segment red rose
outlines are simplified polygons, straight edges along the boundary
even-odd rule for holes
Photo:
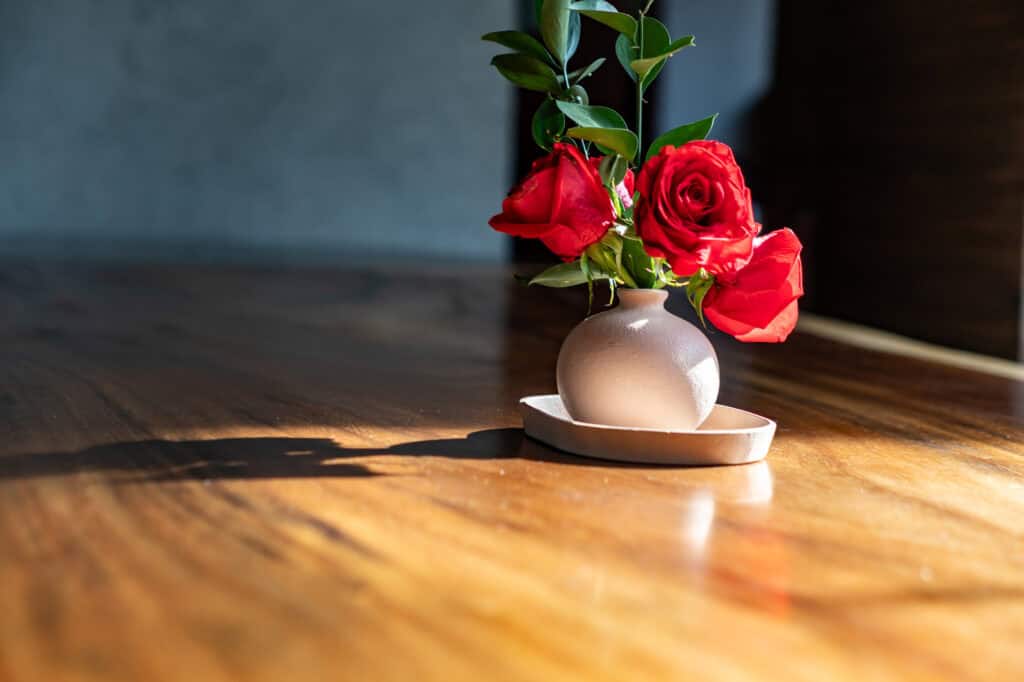
[[[639,175],[640,202],[637,211],[637,230],[651,256],[666,258],[674,271],[681,276],[689,276],[702,267],[714,275],[736,272],[751,258],[753,239],[761,228],[754,220],[750,193],[730,148],[720,142],[700,140],[677,147],[667,146],[645,164]]]
[[[783,342],[797,324],[798,312],[797,299],[803,295],[801,252],[802,246],[795,234],[787,227],[755,239],[752,257],[747,265],[736,273],[718,276],[703,302],[704,315],[719,329],[745,342]]]
[[[557,142],[552,153],[534,163],[530,173],[502,204],[503,212],[490,219],[489,223],[495,230],[520,237],[540,239],[551,251],[568,262],[575,259],[589,246],[602,238],[615,219],[613,205],[595,166],[588,162],[574,146]]]

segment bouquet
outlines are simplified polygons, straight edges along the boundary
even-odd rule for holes
[[[764,234],[753,213],[751,193],[729,145],[708,139],[717,115],[683,125],[656,137],[644,151],[642,123],[645,94],[671,57],[696,44],[692,35],[673,39],[665,25],[650,15],[652,0],[635,16],[621,12],[605,0],[536,0],[536,14],[541,40],[521,31],[498,31],[482,37],[512,51],[492,58],[498,73],[519,87],[547,94],[532,119],[532,138],[547,155],[535,161],[529,174],[512,191],[490,223],[495,230],[522,238],[538,239],[564,262],[530,279],[531,284],[553,287],[587,285],[592,302],[594,281],[607,281],[614,302],[616,288],[653,289],[682,288],[701,321],[707,322],[744,342],[783,342],[798,322],[798,299],[803,293],[800,241],[788,227]],[[633,130],[616,110],[591,103],[583,83],[607,61],[603,58],[575,69],[569,64],[580,38],[583,16],[616,30],[615,57],[637,88]]]

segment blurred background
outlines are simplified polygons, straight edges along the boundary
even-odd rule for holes
[[[525,124],[537,102],[509,86],[487,63],[501,48],[478,39],[485,31],[531,26],[533,0],[446,0],[390,2],[251,0],[3,0],[0,11],[0,255],[147,261],[318,264],[383,258],[528,263],[549,257],[529,243],[514,243],[485,225],[512,183],[537,153]],[[714,137],[735,147],[767,228],[791,226],[806,244],[806,310],[962,349],[1019,360],[1024,348],[1022,301],[1024,250],[1024,4],[1018,0],[827,3],[778,0],[661,0],[653,11],[675,35],[696,34],[698,46],[674,57],[649,95],[647,130],[656,133],[719,111]],[[630,118],[632,85],[612,59],[587,85],[592,101],[616,107]],[[610,54],[611,31],[586,20],[577,62]]]

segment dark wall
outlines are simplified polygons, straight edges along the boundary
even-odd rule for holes
[[[1024,218],[1024,4],[1017,0],[981,0],[970,2],[891,0],[850,3],[780,2],[774,89],[759,116],[757,161],[753,175],[771,224],[793,224],[807,243],[807,309],[939,343],[1017,359],[1021,343],[1022,233]]]
[[[655,3],[654,14],[666,22],[674,35],[696,34],[697,46],[672,59],[650,93],[655,119],[647,124],[648,135],[720,111],[713,137],[734,145],[753,191],[758,214],[767,229],[791,226],[805,243],[806,294],[803,309],[942,344],[1015,359],[1021,357],[1024,242],[1024,4],[1018,0],[941,1],[877,0],[855,3],[824,3],[789,0],[726,0],[704,3]],[[618,107],[631,121],[631,84],[613,63],[588,84],[594,101]],[[527,97],[520,99],[520,172],[536,153],[525,124],[535,104]],[[588,22],[582,49],[592,55],[607,54],[614,35]],[[531,259],[543,257],[543,249],[525,243],[516,254]]]
[[[508,245],[485,225],[509,186],[511,162],[511,92],[487,63],[495,49],[478,40],[482,33],[515,25],[514,0],[447,0],[387,2],[344,0],[105,0],[5,0],[0,3],[0,244],[6,249],[44,244],[71,254],[86,250],[132,254],[191,245],[213,257],[251,250],[317,257],[323,254],[397,253],[499,259]]]

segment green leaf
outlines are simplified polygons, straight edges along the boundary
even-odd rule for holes
[[[573,86],[565,93],[569,101],[578,104],[586,105],[589,104],[589,95],[584,87],[578,84]]]
[[[569,10],[570,0],[545,0],[541,9],[540,31],[544,42],[559,64],[565,64],[571,54],[570,46],[572,42],[572,20],[575,16],[577,20],[576,40],[578,44],[578,16]]]
[[[623,157],[617,154],[609,154],[604,157],[599,166],[599,172],[604,183],[608,187],[613,189],[619,185],[624,179],[629,167],[628,161]]]
[[[531,128],[534,141],[544,150],[550,151],[554,143],[563,133],[567,121],[552,99],[545,99],[541,104],[533,116]]]
[[[633,40],[636,34],[637,22],[632,16],[620,12],[611,4],[602,0],[586,0],[578,2],[574,2],[570,5],[570,9],[578,12],[615,30]]]
[[[585,252],[580,255],[579,261],[581,270],[587,279],[588,297],[588,308],[587,313],[589,316],[593,308],[594,290],[593,283],[594,277],[590,267],[587,253]]]
[[[671,39],[670,34],[666,26],[661,22],[649,16],[644,16],[641,25],[643,37],[643,48],[641,58],[647,58],[656,56],[665,52],[671,43]],[[639,43],[639,33],[637,40]]]
[[[618,11],[616,7],[606,0],[579,0],[570,3],[570,9],[574,11],[593,10],[617,13]]]
[[[641,83],[642,92],[646,92],[646,91],[656,79],[665,65],[666,61],[661,61],[644,76]]]
[[[623,209],[620,214],[621,218],[628,221],[632,222],[636,205],[636,200],[634,199],[632,206],[628,207],[623,206]]]
[[[631,161],[636,157],[639,143],[636,135],[627,129],[592,127],[573,127],[566,132],[570,137],[592,141],[605,148],[621,155]]]
[[[587,127],[572,127],[565,133],[569,136],[578,139],[588,140],[596,143],[604,154],[617,153],[631,161],[635,159],[639,144],[635,134],[627,129],[622,129]]]
[[[560,90],[560,85],[553,69],[539,60],[523,54],[502,54],[494,57],[491,62],[506,79],[522,88],[543,92],[556,92]]]
[[[576,52],[580,41],[581,33],[581,21],[579,15],[575,13],[571,13],[570,19],[568,45],[565,60],[566,64]]]
[[[641,240],[635,237],[627,236],[623,238],[623,250],[622,259],[623,265],[629,272],[640,288],[653,288],[658,280],[654,260],[646,251]]]
[[[553,288],[565,288],[588,283],[588,276],[584,271],[580,259],[572,262],[559,264],[551,267],[534,277],[528,282],[531,286],[535,285]],[[598,278],[608,278],[608,274],[600,270],[596,270],[591,264],[589,270],[591,276]]]
[[[663,51],[640,59],[633,60],[630,64],[635,73],[642,77],[646,76],[651,70],[678,52],[695,44],[693,36],[687,36],[669,44]],[[648,53],[645,42],[644,54]]]
[[[707,273],[704,268],[700,268],[697,273],[691,276],[687,285],[686,290],[687,298],[697,313],[700,320],[703,326],[707,326],[703,313],[703,303],[704,299],[714,284],[715,280],[714,276]]]
[[[593,261],[598,263],[603,270],[614,274],[614,280],[619,281],[628,287],[637,288],[637,283],[630,274],[623,266],[622,260],[623,248],[623,238],[614,230],[609,230],[599,242],[591,245],[587,248],[586,253]]]
[[[615,49],[616,55],[623,68],[632,80],[637,81],[639,77],[631,64],[636,61],[657,56],[666,51],[671,43],[670,35],[667,28],[658,20],[645,16],[640,24],[643,30],[643,53],[641,54],[637,43],[641,37],[639,30],[635,41],[624,35],[620,35],[616,40]],[[645,91],[660,71],[662,65],[657,65],[646,73],[642,86]]]
[[[637,56],[637,48],[629,37],[620,34],[616,41],[615,46],[616,57],[629,77],[634,81],[638,79],[630,64]]]
[[[636,72],[631,65],[632,61],[653,57],[659,55],[666,50],[671,43],[669,31],[661,22],[651,17],[644,17],[641,23],[643,43],[642,53],[634,50],[631,57],[624,65],[635,81],[638,79]],[[639,79],[641,84],[641,92],[646,92],[664,66],[663,62],[655,66]],[[642,36],[638,32],[637,42]]]
[[[644,160],[649,160],[659,152],[664,146],[680,146],[694,140],[704,140],[712,129],[718,115],[717,113],[710,117],[678,127],[663,134],[653,141]]]
[[[489,33],[484,35],[481,39],[499,44],[519,52],[536,58],[552,66],[558,65],[541,43],[530,35],[520,31],[509,30]]]
[[[544,4],[544,0],[534,0],[535,8],[535,19],[538,26],[542,23],[542,9]]]
[[[581,126],[585,127],[600,128],[627,129],[628,127],[623,117],[614,110],[608,107],[587,105],[558,101],[557,105],[561,112]]]
[[[568,73],[569,82],[577,84],[585,78],[588,77],[597,71],[605,62],[607,58],[599,58],[584,68]]]
[[[601,241],[591,245],[586,249],[585,254],[588,258],[588,262],[591,268],[602,272],[614,274],[617,269],[618,259],[614,248],[611,244],[612,240],[617,240],[619,236],[610,230]]]

